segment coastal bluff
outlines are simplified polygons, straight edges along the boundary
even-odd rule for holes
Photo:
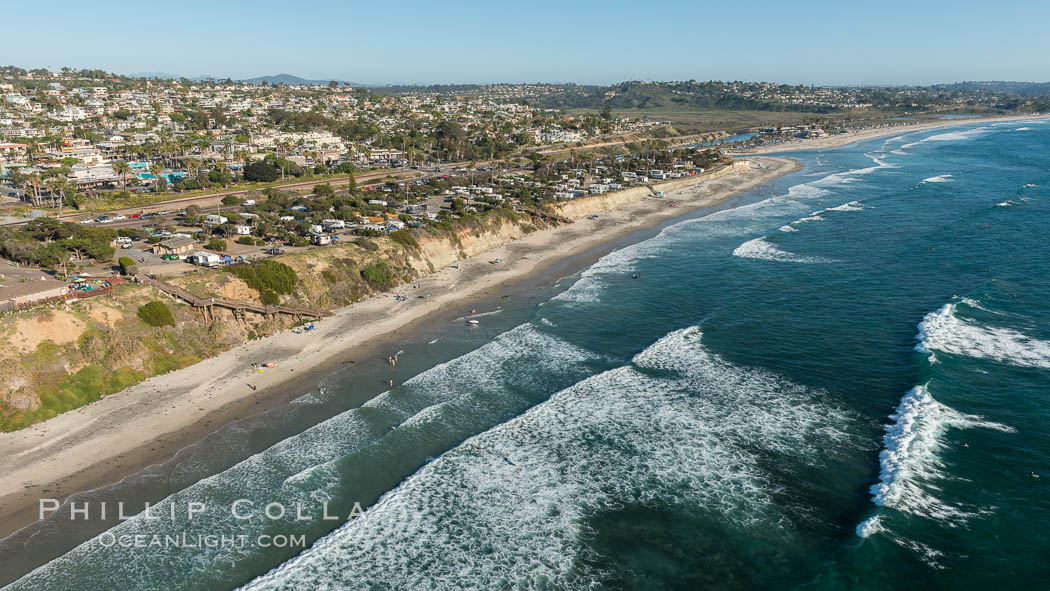
[[[693,186],[745,170],[751,167],[750,161],[740,160],[711,171],[684,178],[670,180],[643,186],[639,186],[598,195],[589,196],[555,204],[553,208],[558,214],[570,218],[583,218],[628,205],[650,197],[655,197],[657,192],[664,192]]]

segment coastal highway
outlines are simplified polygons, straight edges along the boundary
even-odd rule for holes
[[[147,213],[165,210],[174,210],[183,209],[190,205],[197,205],[203,208],[220,204],[224,197],[232,195],[246,195],[252,192],[259,192],[259,189],[240,189],[207,195],[172,199],[145,206],[137,206],[92,213],[86,216],[81,211],[61,216],[62,221],[73,221],[97,215],[125,215],[137,213]],[[402,180],[423,176],[412,170],[401,170],[363,174],[354,178],[360,188],[372,186],[369,182],[389,176]],[[346,183],[348,176],[317,179],[274,187],[279,190],[310,188],[323,184],[330,184],[337,189],[340,182]]]

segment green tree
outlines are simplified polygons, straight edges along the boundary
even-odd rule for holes
[[[264,161],[262,162],[255,162],[246,167],[244,171],[244,178],[249,181],[256,182],[272,182],[277,180],[281,176],[281,172],[276,166]]]

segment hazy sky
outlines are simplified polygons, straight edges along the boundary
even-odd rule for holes
[[[50,0],[46,2],[3,0],[0,63],[29,67],[89,67],[122,73],[165,72],[188,76],[209,75],[238,78],[281,73],[321,79],[333,78],[364,83],[435,83],[559,81],[607,83],[631,79],[672,80],[757,80],[813,84],[889,83],[920,84],[966,80],[1050,81],[1049,0],[878,0],[757,0],[744,2],[696,0],[534,0],[527,2],[456,0],[314,0],[307,2],[264,0],[183,0],[176,2],[105,0]]]

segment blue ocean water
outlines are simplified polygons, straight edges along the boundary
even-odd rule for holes
[[[792,154],[806,167],[743,199],[744,205],[671,225],[653,237],[613,252],[526,305],[492,309],[470,330],[461,319],[404,354],[433,362],[362,407],[335,414],[216,475],[183,485],[170,502],[226,506],[238,499],[313,507],[322,502],[348,521],[236,520],[224,510],[170,520],[134,519],[112,529],[112,534],[226,533],[306,535],[309,548],[119,548],[89,540],[10,585],[10,589],[603,589],[931,589],[1038,588],[1050,585],[1045,524],[1050,521],[1050,399],[1050,245],[1050,124],[1036,120],[969,125],[873,140],[834,151]],[[325,385],[338,396],[363,386],[337,373]],[[298,406],[322,405],[326,398],[310,394]]]

